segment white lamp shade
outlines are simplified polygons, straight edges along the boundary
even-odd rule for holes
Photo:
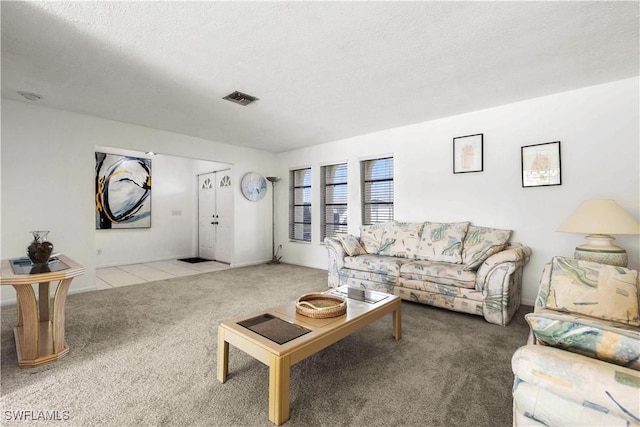
[[[592,199],[582,202],[578,207],[560,226],[557,231],[573,233],[594,234],[601,234],[605,235],[618,234],[640,234],[640,224],[615,201],[608,199]]]

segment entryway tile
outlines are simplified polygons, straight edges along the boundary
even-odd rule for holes
[[[228,269],[231,267],[227,264],[221,263],[214,261],[208,261],[204,262],[189,264],[189,268],[203,272],[208,272]]]
[[[211,261],[191,264],[177,260],[167,260],[149,263],[125,265],[124,266],[99,268],[96,271],[96,287],[99,289],[110,289],[116,287],[132,285],[154,281],[199,274],[232,268],[227,264]]]
[[[143,264],[137,264],[133,265],[130,265],[119,267],[122,270],[144,279],[147,281],[152,281],[168,279],[176,277],[175,275],[166,272]]]
[[[201,271],[191,268],[191,264],[190,264],[176,260],[170,260],[144,264],[146,265],[176,276],[185,276],[197,274],[201,273]]]
[[[97,288],[101,290],[106,289],[112,289],[113,287],[111,286],[103,280],[97,277],[96,278],[96,284]]]

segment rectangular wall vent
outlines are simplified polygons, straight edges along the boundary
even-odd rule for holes
[[[259,99],[255,97],[238,91],[234,91],[234,92],[224,97],[223,99],[245,106]]]

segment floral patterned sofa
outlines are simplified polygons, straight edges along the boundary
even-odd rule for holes
[[[557,257],[545,266],[533,313],[525,315],[531,329],[529,344],[518,349],[512,359],[512,368],[515,375],[513,391],[514,426],[640,426],[640,320],[638,312],[639,281],[638,271],[567,258]]]
[[[345,285],[388,292],[404,299],[462,312],[483,316],[489,322],[501,325],[507,325],[520,305],[522,272],[531,254],[530,248],[517,243],[509,243],[511,231],[471,225],[467,222],[449,223],[414,223],[393,221],[385,223],[360,227],[360,236],[341,235],[324,239],[328,252],[328,286],[333,287]]]

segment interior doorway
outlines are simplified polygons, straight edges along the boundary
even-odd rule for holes
[[[231,263],[233,252],[233,189],[230,169],[218,171],[198,175],[198,257],[227,263]]]

